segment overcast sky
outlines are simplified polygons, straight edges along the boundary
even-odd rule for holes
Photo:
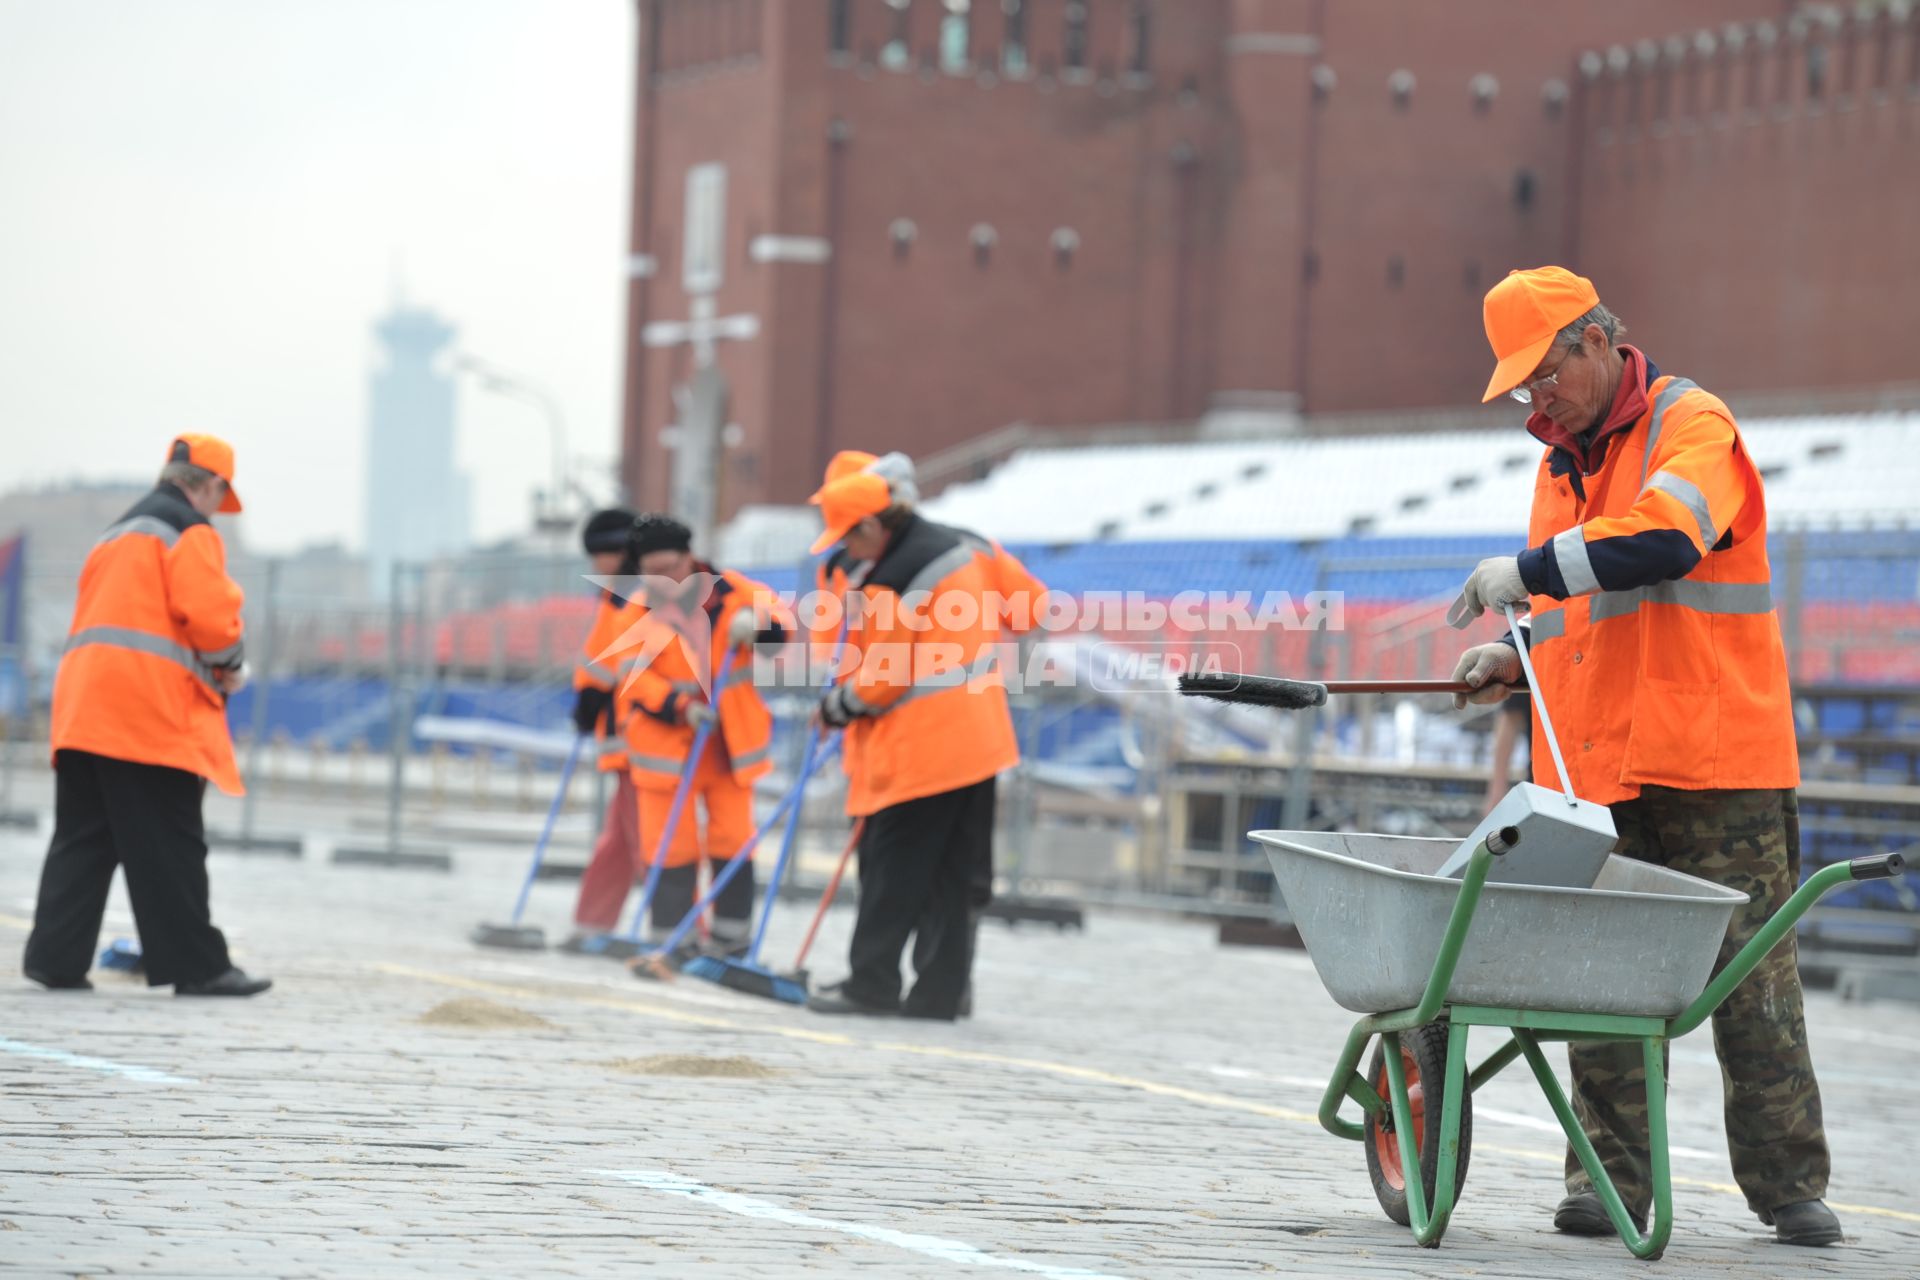
[[[367,381],[375,350],[370,325],[391,300],[397,262],[409,297],[457,324],[461,349],[547,383],[564,407],[573,452],[612,462],[619,400],[633,49],[631,0],[0,0],[0,489],[72,478],[152,477],[172,432],[207,429],[235,443],[248,542],[269,550],[334,538],[360,544]],[[459,398],[461,457],[475,484],[475,534],[498,537],[524,527],[530,488],[549,473],[547,438],[536,411],[462,383]]]

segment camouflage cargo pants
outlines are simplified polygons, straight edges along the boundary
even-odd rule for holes
[[[1807,1042],[1795,942],[1791,933],[1712,1015],[1712,1033],[1723,1076],[1725,1125],[1735,1178],[1756,1213],[1825,1195],[1830,1167],[1819,1093]],[[1800,859],[1797,797],[1792,790],[1687,791],[1648,785],[1638,798],[1611,807],[1619,835],[1617,852],[1745,892],[1751,901],[1735,910],[1715,967],[1717,972],[1789,897],[1798,884]],[[1644,1218],[1651,1204],[1645,1076],[1639,1042],[1570,1044],[1574,1110],[1629,1210]],[[1593,1190],[1571,1149],[1566,1158],[1567,1188],[1572,1194]]]

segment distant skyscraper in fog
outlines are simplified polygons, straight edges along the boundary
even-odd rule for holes
[[[393,562],[414,562],[466,548],[469,534],[468,479],[455,470],[456,437],[452,373],[435,368],[435,356],[453,339],[456,330],[432,312],[400,302],[374,326],[385,357],[370,379],[365,527],[367,552],[375,589],[385,591]]]

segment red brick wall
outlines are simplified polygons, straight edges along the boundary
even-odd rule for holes
[[[1895,27],[1883,16],[1868,24],[1782,29],[1771,47],[1751,38],[1741,49],[1684,47],[1597,77],[1584,85],[1587,128],[1578,262],[1660,364],[1723,391],[1854,387],[1920,379],[1915,337],[1920,324],[1920,98],[1920,16]],[[1827,63],[1822,91],[1810,93],[1809,59]]]
[[[1183,419],[1245,399],[1323,414],[1475,404],[1487,369],[1479,297],[1506,269],[1558,260],[1588,273],[1659,359],[1724,389],[1835,387],[1912,379],[1913,298],[1888,283],[1919,278],[1918,18],[1788,32],[1764,59],[1694,46],[1692,32],[1789,14],[1782,0],[1619,0],[1601,7],[1519,0],[1154,0],[1148,76],[1130,76],[1132,0],[1084,0],[1089,22],[1085,73],[1062,67],[1068,0],[1026,0],[1029,74],[1001,74],[1004,21],[1000,0],[973,0],[968,68],[939,66],[941,0],[912,0],[904,70],[881,65],[896,19],[886,0],[847,0],[847,50],[829,52],[830,0],[642,0],[643,42],[661,64],[643,80],[636,143],[635,248],[658,259],[658,276],[634,286],[634,321],[687,318],[679,255],[686,169],[713,160],[729,165],[727,270],[717,309],[759,316],[760,337],[719,347],[745,440],[728,457],[724,503],[804,500],[833,449],[899,447],[922,456],[1019,420],[1050,426]],[[642,501],[664,500],[667,456],[657,445],[688,351],[640,351],[629,369],[627,477]],[[747,247],[761,233],[830,239],[831,263],[751,262]],[[1579,54],[1626,43],[1627,71],[1582,75]],[[1807,100],[1807,48],[1831,44],[1822,100]],[[1634,42],[1680,31],[1689,38],[1640,67]],[[1059,263],[1050,243],[1057,227],[1079,236],[1071,263]],[[898,253],[888,227],[904,217],[917,237]],[[983,259],[968,238],[978,224],[998,237]],[[1389,87],[1397,71],[1413,77],[1403,101]]]

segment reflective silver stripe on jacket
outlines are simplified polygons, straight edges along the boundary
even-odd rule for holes
[[[1595,623],[1636,612],[1643,603],[1673,604],[1703,613],[1727,615],[1757,615],[1772,612],[1773,606],[1769,583],[1722,583],[1677,579],[1631,590],[1601,593],[1590,601],[1590,620]]]
[[[68,637],[62,654],[69,654],[84,647],[100,645],[129,649],[165,659],[181,666],[210,687],[214,686],[212,672],[190,649],[167,638],[131,628],[104,626],[86,627]]]
[[[201,651],[198,655],[200,661],[212,667],[232,666],[240,661],[244,653],[244,641],[238,641],[221,649],[212,651]]]
[[[895,709],[925,695],[963,686],[994,671],[1000,654],[990,645],[967,665],[928,675],[912,684],[903,695],[892,703],[888,709]]]
[[[977,551],[963,539],[954,547],[931,560],[919,570],[899,594],[904,597],[923,591],[928,592],[947,576],[972,561]]]
[[[751,767],[769,758],[771,747],[770,743],[769,745],[755,750],[731,757],[731,765],[735,768]]]
[[[1552,541],[1557,562],[1569,596],[1586,596],[1598,591],[1600,585],[1592,567],[1581,524],[1576,525],[1553,537]]]
[[[627,760],[631,767],[667,773],[679,773],[684,765],[684,760],[665,757],[652,756],[629,750]]]
[[[1651,420],[1643,457],[1643,467],[1640,489],[1645,489],[1653,456],[1667,411],[1686,393],[1700,389],[1690,380],[1676,376],[1669,380],[1668,385],[1655,396],[1652,408]]]
[[[125,520],[107,528],[96,541],[95,548],[128,534],[145,534],[156,538],[169,548],[175,545],[182,533],[169,523],[157,517],[142,515]]]
[[[1548,611],[1537,612],[1532,616],[1527,638],[1530,647],[1536,647],[1550,640],[1563,637],[1565,633],[1565,608],[1556,608]]]
[[[1642,491],[1656,490],[1669,494],[1688,508],[1695,518],[1703,551],[1711,551],[1718,538],[1718,532],[1715,528],[1707,501],[1697,486],[1685,478],[1664,470],[1653,475]]]

